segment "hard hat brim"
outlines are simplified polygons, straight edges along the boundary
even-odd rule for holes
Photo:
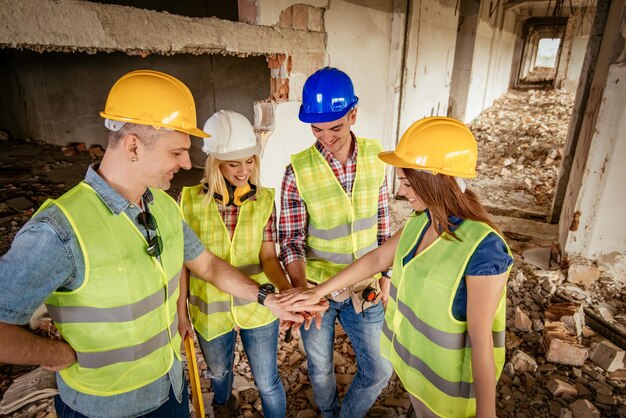
[[[300,120],[305,123],[323,123],[335,121],[341,118],[354,108],[358,103],[358,97],[355,101],[345,108],[340,111],[335,112],[315,113],[307,113],[302,105],[300,107],[298,116]]]
[[[472,178],[476,177],[476,172],[471,173],[471,174],[459,172],[455,172],[448,170],[443,170],[432,167],[421,165],[408,163],[407,161],[396,155],[394,151],[386,151],[378,154],[378,157],[384,162],[390,165],[401,168],[409,168],[419,170],[427,171],[431,172],[435,174],[442,174],[457,177],[468,178]]]
[[[137,119],[120,117],[116,115],[111,115],[103,111],[99,115],[103,118],[126,123],[131,123],[141,125],[151,126],[156,129],[161,128],[165,128],[170,129],[189,134],[190,135],[201,138],[210,138],[211,135],[198,128],[174,128],[163,125],[160,125],[153,122],[146,122]]]
[[[248,148],[230,152],[222,153],[213,152],[209,151],[204,147],[202,149],[205,153],[209,154],[218,159],[224,161],[231,160],[235,160],[252,156],[257,155],[261,152],[261,146],[258,142],[252,147]]]
[[[176,130],[185,133],[189,134],[189,135],[201,138],[209,138],[212,136],[211,135],[198,128],[192,128],[190,129],[174,129]]]

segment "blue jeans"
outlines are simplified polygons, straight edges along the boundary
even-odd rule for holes
[[[360,418],[364,417],[388,381],[392,373],[392,364],[382,357],[380,351],[380,340],[384,318],[384,310],[381,302],[360,313],[355,312],[350,298],[342,302],[329,301],[330,305],[329,310],[325,313],[319,331],[313,323],[308,331],[300,328],[307,357],[308,371],[313,388],[316,402],[324,418],[339,417],[344,418]],[[357,358],[357,372],[340,406],[333,363],[333,353],[335,322],[336,318],[342,326],[350,340]]]
[[[266,418],[284,418],[286,414],[286,395],[278,372],[277,361],[277,350],[279,330],[279,324],[277,320],[269,324],[258,328],[239,330],[244,350],[247,356],[252,372],[256,386],[260,394],[263,409],[263,413]],[[227,403],[231,393],[234,375],[233,370],[234,355],[236,338],[236,331],[234,330],[207,342],[202,336],[197,333],[199,344],[204,358],[206,362],[209,376],[214,394],[214,405],[222,405]]]
[[[171,386],[168,400],[156,409],[144,415],[141,415],[142,418],[181,418],[190,417],[188,389],[186,382],[183,382],[182,402],[178,402]],[[59,395],[54,396],[54,402],[56,413],[58,418],[88,418],[88,417],[72,409],[62,401]],[[126,417],[124,411],[118,411],[120,417]]]

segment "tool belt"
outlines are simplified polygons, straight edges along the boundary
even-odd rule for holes
[[[379,283],[379,278],[375,276],[371,276],[349,287],[325,296],[327,299],[337,302],[342,302],[351,297],[354,309],[357,314],[378,303],[379,299],[378,296],[372,303],[363,299],[362,293],[368,286],[373,288],[379,296],[381,291]],[[313,286],[317,286],[317,283],[310,281],[307,282]]]

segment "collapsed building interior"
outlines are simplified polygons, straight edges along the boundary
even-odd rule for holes
[[[249,118],[264,144],[262,183],[278,189],[290,155],[311,145],[315,138],[297,116],[304,80],[317,69],[330,64],[351,75],[360,99],[356,134],[380,139],[385,149],[393,149],[408,125],[425,116],[448,115],[468,124],[479,141],[478,177],[469,182],[500,225],[517,259],[508,283],[507,362],[498,386],[498,416],[626,416],[626,373],[623,354],[626,347],[626,235],[621,220],[626,178],[626,94],[625,0],[321,0],[158,1],[0,0],[0,139],[0,209],[1,253],[6,252],[15,233],[46,198],[59,196],[77,182],[106,145],[105,129],[99,116],[109,88],[122,73],[143,68],[169,72],[189,86],[197,103],[199,126],[218,109],[233,109]],[[317,416],[307,376],[304,352],[296,339],[280,346],[279,361],[291,417]],[[54,416],[50,398],[53,388],[25,386],[32,393],[25,402],[8,388],[31,368],[0,366],[0,413],[15,417]],[[394,376],[368,416],[406,416],[411,402]],[[243,352],[237,355],[235,384],[247,417],[259,416],[260,405]],[[340,390],[345,390],[355,372],[354,352],[339,328],[334,362]],[[394,228],[398,230],[410,210],[404,201],[391,199]],[[180,174],[171,194],[199,180],[202,171],[196,169]],[[202,141],[194,141],[190,155],[195,168],[203,167]],[[570,301],[568,314],[556,315],[550,305]],[[579,326],[561,330],[571,316]],[[202,385],[209,405],[211,394],[206,379]],[[394,170],[388,170],[388,179],[395,192]],[[34,326],[46,333],[44,322]]]

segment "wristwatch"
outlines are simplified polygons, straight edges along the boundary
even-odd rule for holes
[[[265,283],[259,286],[259,290],[257,298],[258,303],[262,305],[264,305],[265,300],[267,295],[275,292],[275,287],[273,284],[269,283]]]

